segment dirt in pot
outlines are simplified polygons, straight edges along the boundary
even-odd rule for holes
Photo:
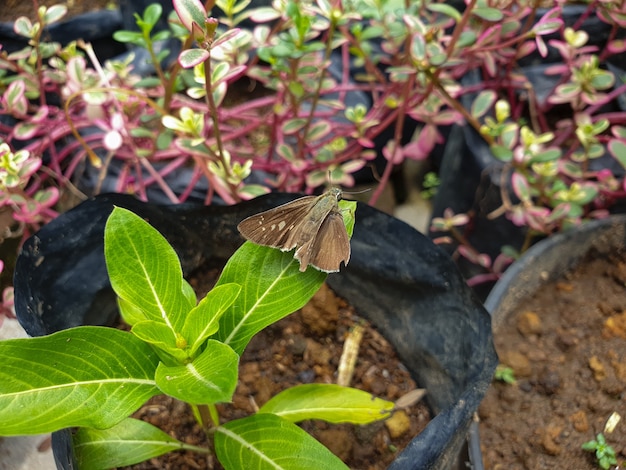
[[[622,253],[603,259],[589,259],[559,281],[546,284],[505,321],[495,334],[495,343],[501,364],[511,367],[517,380],[513,385],[497,382],[492,385],[479,409],[481,444],[485,468],[491,470],[593,469],[598,467],[594,454],[580,449],[583,443],[593,440],[598,433],[604,433],[607,442],[615,450],[620,467],[626,458],[626,255]],[[605,424],[613,412],[619,413],[623,418],[612,433],[604,432]]]
[[[325,285],[304,308],[258,333],[249,344],[241,358],[239,383],[231,404],[218,405],[218,409],[223,422],[248,416],[281,390],[302,383],[336,383],[336,373],[346,336],[355,325],[362,322],[352,309]],[[387,468],[401,449],[428,424],[430,417],[428,408],[421,402],[397,413],[388,420],[363,426],[345,425],[332,425],[318,421],[301,422],[301,427],[310,433],[344,461],[352,469],[374,470]],[[351,386],[370,392],[375,396],[393,401],[417,387],[407,370],[400,362],[390,344],[367,323],[365,329]],[[149,421],[176,438],[194,445],[207,446],[206,437],[192,415],[188,406],[169,397],[160,396],[152,399],[133,416]],[[156,459],[125,468],[137,470],[156,469],[222,469],[216,459],[189,452],[173,452]],[[210,289],[217,276],[216,271],[197,275],[190,282],[201,297]]]

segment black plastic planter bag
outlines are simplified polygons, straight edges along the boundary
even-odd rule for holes
[[[454,465],[473,415],[491,380],[497,361],[493,345],[489,315],[467,286],[450,258],[424,236],[402,222],[366,205],[358,204],[350,264],[339,273],[328,275],[327,282],[334,290],[356,308],[358,313],[372,322],[395,347],[401,359],[420,386],[426,388],[428,404],[437,415],[397,458],[389,469],[449,469]],[[236,229],[237,223],[247,216],[295,199],[294,194],[272,194],[239,205],[224,207],[157,206],[141,202],[129,196],[110,194],[96,197],[61,215],[27,240],[17,261],[14,281],[16,310],[19,321],[30,335],[36,336],[83,324],[107,325],[113,322],[117,314],[115,299],[107,278],[103,250],[103,237],[105,222],[114,205],[127,208],[144,218],[164,235],[177,251],[186,274],[207,260],[225,261],[243,241]],[[58,469],[75,469],[70,444],[70,433],[66,430],[52,434]],[[462,461],[459,468],[467,468]]]

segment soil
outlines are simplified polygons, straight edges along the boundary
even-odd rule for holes
[[[48,7],[54,5],[65,5],[69,9],[66,18],[96,10],[105,9],[112,5],[115,7],[118,1],[112,0],[38,0],[36,5],[40,6],[44,5]],[[35,13],[34,0],[3,0],[3,8],[0,8],[0,22],[12,22],[20,16],[26,16],[32,20],[36,17]]]
[[[594,454],[581,449],[582,444],[595,438],[597,433],[603,432],[609,445],[616,451],[620,469],[626,461],[626,254],[620,253],[606,259],[588,260],[557,282],[545,284],[531,299],[527,299],[516,312],[510,315],[495,334],[495,342],[501,363],[514,369],[516,384],[493,383],[479,409],[481,445],[486,470],[598,469]],[[623,418],[612,433],[604,432],[606,421],[614,411]]]
[[[356,315],[353,309],[324,285],[304,308],[258,333],[249,344],[241,358],[239,384],[231,403],[218,406],[222,423],[249,415],[281,390],[301,383],[336,383],[336,373],[346,336],[355,325],[363,324],[365,329],[351,386],[370,392],[376,396],[393,401],[417,387],[407,370],[399,361],[393,348],[379,333]],[[310,433],[344,461],[352,469],[374,470],[387,468],[396,456],[430,421],[430,413],[424,403],[420,402],[404,410],[396,412],[389,420],[363,426],[345,425],[332,425],[319,421],[301,422],[301,427]],[[152,399],[134,415],[157,426],[176,438],[194,445],[207,446],[206,435],[196,423],[187,405],[169,397],[159,396]],[[190,452],[174,452],[128,468],[136,470],[161,469],[183,470],[190,469],[221,469],[221,465],[213,459]],[[197,293],[202,296],[209,290],[216,278],[216,271],[194,276],[190,281]]]

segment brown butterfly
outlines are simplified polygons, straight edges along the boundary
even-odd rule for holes
[[[264,212],[248,217],[238,224],[238,229],[245,238],[259,245],[278,248],[282,251],[289,251],[297,247],[294,256],[300,263],[300,271],[304,272],[309,264],[319,270],[327,273],[338,272],[341,262],[348,263],[350,256],[350,242],[338,204],[343,192],[339,188],[333,188],[319,196],[306,196]]]

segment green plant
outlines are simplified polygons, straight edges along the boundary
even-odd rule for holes
[[[273,468],[284,465],[295,468],[347,468],[334,455],[293,423],[308,419],[320,419],[332,422],[366,423],[388,417],[395,405],[355,389],[326,384],[306,384],[283,391],[264,404],[256,415],[220,424],[216,403],[229,402],[237,385],[239,357],[254,334],[304,305],[326,279],[326,274],[311,268],[301,273],[293,254],[247,242],[230,258],[214,288],[197,305],[194,292],[184,279],[176,254],[160,234],[139,217],[124,209],[115,208],[108,220],[105,231],[105,257],[110,278],[123,319],[133,328],[127,332],[111,328],[87,326],[74,328],[43,337],[0,341],[0,355],[6,358],[0,376],[0,435],[32,434],[79,426],[73,438],[77,458],[81,468],[108,468],[132,464],[179,448],[207,453],[212,449],[225,468]],[[151,425],[128,417],[150,397],[163,393],[190,404],[198,421],[209,437],[210,448],[199,448],[178,442]],[[341,202],[348,232],[352,233],[356,203]]]
[[[496,368],[494,375],[494,379],[506,383],[510,385],[516,383],[516,380],[513,369],[505,365],[499,364]]]
[[[465,214],[449,212],[433,220],[431,230],[446,232],[450,236],[440,241],[454,244],[459,255],[480,268],[471,274],[470,285],[496,280],[509,263],[539,238],[575,227],[588,220],[606,217],[612,205],[625,196],[624,173],[626,166],[626,111],[616,105],[618,97],[626,91],[626,83],[612,70],[606,68],[607,59],[624,51],[624,42],[616,37],[617,30],[623,26],[623,15],[615,5],[607,5],[597,13],[610,32],[605,45],[601,48],[589,45],[590,37],[585,31],[577,29],[588,15],[595,15],[592,6],[573,27],[564,27],[562,17],[565,6],[555,6],[535,22],[533,29],[552,32],[554,38],[529,48],[534,38],[522,39],[513,25],[504,34],[510,38],[493,58],[500,67],[486,61],[484,69],[465,82],[465,89],[473,91],[474,96],[466,105],[485,144],[485,149],[474,149],[483,161],[490,159],[492,163],[484,169],[499,176],[493,177],[493,184],[500,188],[500,207],[484,215],[488,221],[504,216],[517,226],[525,238],[518,247],[504,245],[511,240],[503,240],[501,253],[495,258],[479,251],[460,228],[465,226],[469,233],[477,223],[474,209]],[[559,62],[546,61],[546,66],[524,68],[528,50],[536,49],[542,57],[547,54],[549,47]],[[537,89],[537,81],[548,91]],[[543,42],[541,34],[536,39]]]
[[[616,452],[611,446],[607,444],[604,436],[602,433],[598,433],[595,440],[592,440],[582,444],[582,449],[589,452],[594,452],[597,460],[598,466],[604,470],[608,470],[613,465],[617,465]]]

